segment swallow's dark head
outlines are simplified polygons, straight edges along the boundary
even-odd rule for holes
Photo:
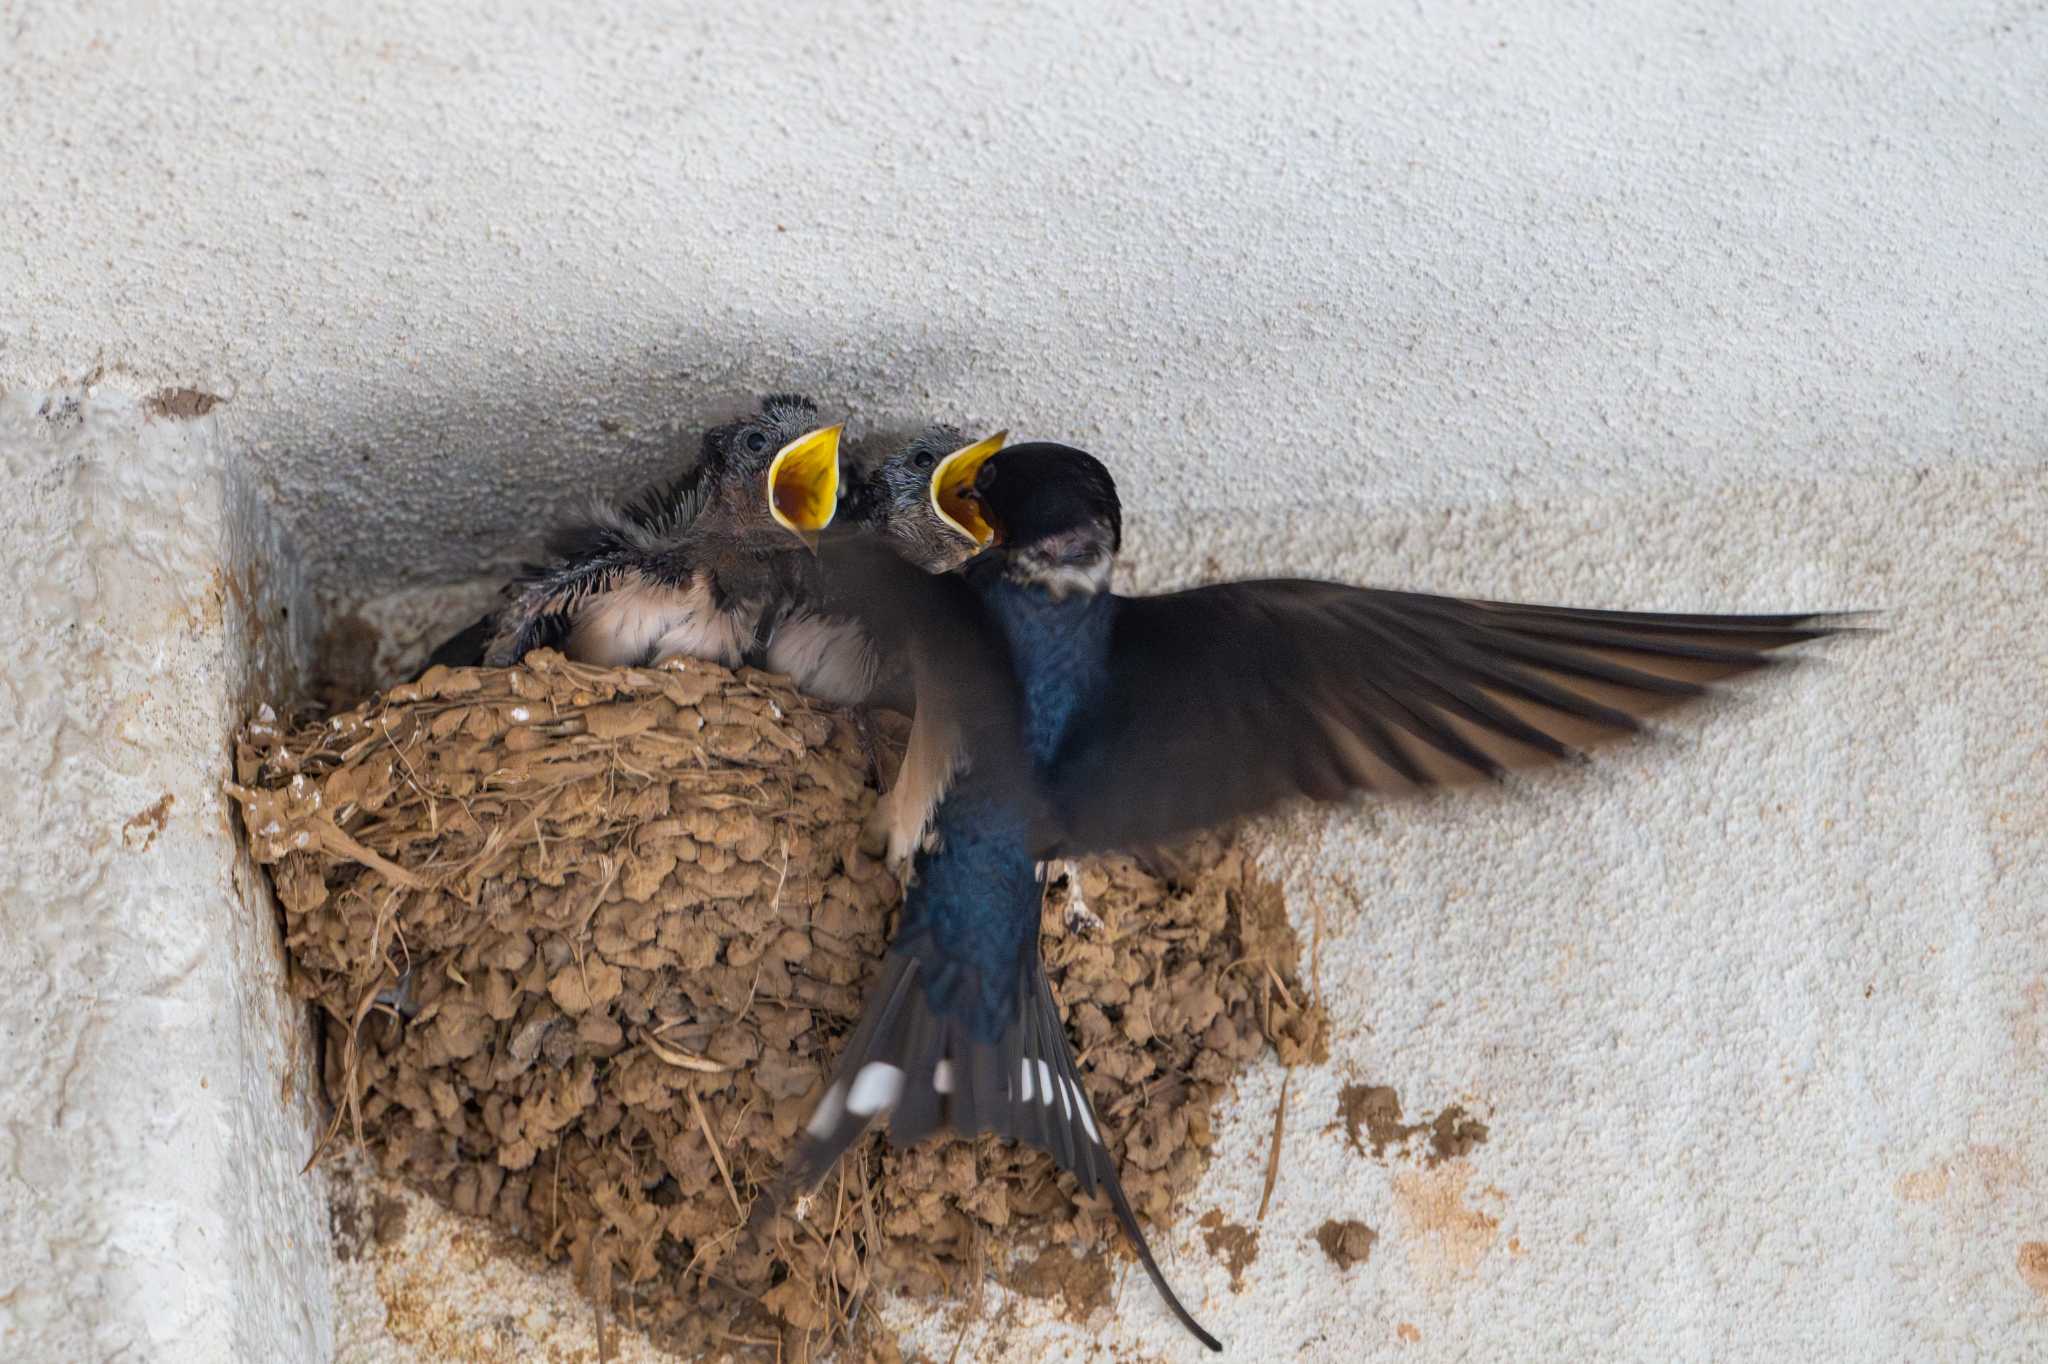
[[[1106,585],[1121,539],[1121,508],[1112,477],[1100,460],[1077,448],[1046,442],[1033,442],[1004,449],[981,464],[972,484],[971,498],[1013,566],[1013,576],[1038,583],[1060,597],[1073,590],[1097,591]]]
[[[989,530],[969,507],[946,494],[961,473],[970,477],[982,458],[1002,445],[1004,434],[971,444],[957,428],[935,424],[889,452],[863,480],[846,505],[846,514],[858,524],[887,537],[901,556],[929,572],[943,572],[958,566],[987,543]]]
[[[765,396],[755,414],[710,429],[704,436],[701,467],[712,497],[726,505],[743,526],[777,525],[799,536],[812,537],[831,521],[838,505],[840,425],[820,426],[817,404],[794,393]]]

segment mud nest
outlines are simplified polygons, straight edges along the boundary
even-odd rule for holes
[[[1074,1250],[1122,1244],[1104,1203],[1083,1200],[1044,1155],[993,1140],[938,1140],[901,1152],[873,1138],[762,1238],[742,1229],[754,1197],[781,1169],[880,962],[899,888],[857,845],[874,793],[852,722],[770,675],[681,660],[650,669],[594,669],[543,651],[513,670],[438,670],[334,718],[286,724],[266,711],[239,736],[235,793],[258,861],[269,864],[284,912],[292,989],[324,1018],[323,1070],[337,1139],[362,1142],[384,1170],[576,1267],[579,1282],[661,1343],[693,1352],[779,1348],[798,1358],[846,1332],[877,1294],[972,1294],[987,1260],[1014,1285],[1088,1311],[1106,1299],[1107,1275],[1053,1272],[1093,1261]],[[1139,1215],[1161,1224],[1207,1163],[1212,1111],[1236,1071],[1270,1043],[1287,1063],[1321,1056],[1325,1023],[1299,977],[1300,948],[1279,898],[1223,840],[1176,851],[1168,881],[1117,858],[1083,868],[1084,909],[1061,882],[1048,892],[1042,941],[1054,989]]]

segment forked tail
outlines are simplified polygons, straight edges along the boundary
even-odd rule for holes
[[[1034,943],[1013,990],[1012,1016],[995,1043],[979,1040],[967,1025],[980,991],[971,971],[939,956],[925,933],[914,933],[890,950],[867,1012],[850,1038],[783,1178],[755,1204],[751,1224],[762,1227],[789,1195],[820,1180],[874,1120],[886,1118],[891,1142],[904,1148],[944,1128],[968,1137],[987,1131],[1043,1149],[1088,1192],[1103,1191],[1152,1283],[1183,1325],[1210,1350],[1221,1351],[1221,1344],[1194,1319],[1167,1282],[1130,1207],[1073,1058]]]

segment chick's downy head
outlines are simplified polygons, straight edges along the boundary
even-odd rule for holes
[[[703,443],[701,469],[714,498],[726,504],[745,525],[778,526],[801,537],[813,536],[832,521],[839,502],[839,445],[841,425],[822,425],[816,403],[795,393],[766,396],[755,413],[707,430]]]
[[[1003,435],[972,442],[956,427],[935,423],[892,450],[872,468],[849,499],[848,514],[862,527],[885,536],[903,557],[930,572],[945,572],[971,557],[988,543],[987,528],[953,498],[947,475],[965,472],[969,483],[978,460],[1001,445]]]

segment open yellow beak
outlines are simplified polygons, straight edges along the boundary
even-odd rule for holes
[[[837,510],[839,481],[839,444],[842,426],[837,424],[802,435],[779,450],[770,465],[767,476],[770,508],[776,522],[809,543],[814,543],[818,533],[830,524]]]
[[[984,463],[1004,446],[1008,431],[1000,432],[950,453],[934,467],[929,486],[932,507],[941,520],[982,549],[996,537],[996,530],[984,517],[978,504],[971,496],[976,475]]]

